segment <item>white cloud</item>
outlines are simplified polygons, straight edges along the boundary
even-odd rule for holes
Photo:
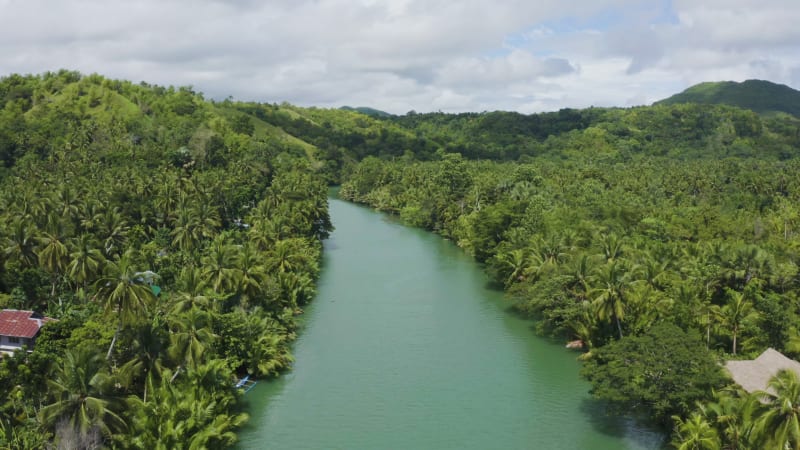
[[[509,0],[359,0],[183,1],[179,0],[99,1],[0,0],[0,73],[35,73],[62,68],[166,85],[192,85],[210,97],[276,102],[283,101],[317,106],[367,105],[395,112],[441,110],[448,111],[508,109],[529,112],[570,107],[624,105],[654,101],[698,81],[759,77],[796,86],[800,81],[800,11],[791,0],[596,0],[588,2]]]

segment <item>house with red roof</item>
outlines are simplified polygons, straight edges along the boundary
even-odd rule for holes
[[[0,312],[0,353],[11,355],[16,350],[26,346],[30,352],[33,347],[40,330],[44,324],[54,319],[49,318],[32,311],[5,309]]]

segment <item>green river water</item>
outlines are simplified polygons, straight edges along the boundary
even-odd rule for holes
[[[589,398],[587,384],[579,378],[577,354],[534,334],[531,322],[511,313],[501,293],[487,288],[487,280],[480,267],[453,244],[436,235],[401,225],[384,214],[331,198],[330,214],[337,231],[327,240],[317,298],[305,313],[303,327],[294,346],[294,369],[273,382],[261,382],[244,397],[251,420],[241,432],[239,448],[246,449],[620,449],[660,449],[663,436],[624,420],[606,417],[601,406]]]

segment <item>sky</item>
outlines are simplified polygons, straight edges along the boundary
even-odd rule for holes
[[[292,104],[321,107],[368,106],[394,113],[441,111],[448,112],[508,110],[528,113],[594,106],[628,106],[648,104],[703,81],[765,79],[800,89],[800,0],[261,0],[103,0],[0,0],[0,74],[53,72],[61,68],[160,85],[191,86],[207,98]]]

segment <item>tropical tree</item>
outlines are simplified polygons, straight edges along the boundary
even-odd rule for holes
[[[177,292],[170,297],[172,313],[179,313],[195,307],[206,309],[211,305],[212,295],[209,294],[207,283],[201,272],[201,269],[189,264],[182,269],[176,281],[176,288]]]
[[[67,275],[73,279],[78,284],[85,288],[88,281],[93,280],[100,271],[105,262],[105,258],[99,248],[96,247],[96,242],[91,234],[85,233],[70,241],[70,246],[73,248],[69,255],[70,260],[67,266]]]
[[[32,267],[36,265],[38,261],[38,257],[36,251],[37,244],[36,237],[36,229],[21,218],[12,222],[10,227],[11,231],[7,237],[4,244],[4,252],[7,260],[19,262],[22,267]]]
[[[727,289],[726,292],[728,297],[728,301],[719,311],[719,316],[724,326],[730,334],[732,339],[732,354],[737,354],[737,340],[742,330],[743,326],[757,317],[757,312],[753,310],[752,304],[746,293]]]
[[[43,424],[53,430],[61,420],[66,420],[72,430],[76,430],[83,435],[90,433],[93,428],[99,429],[105,436],[109,436],[115,431],[124,430],[127,426],[120,413],[122,406],[120,399],[114,395],[113,389],[114,381],[108,372],[106,363],[100,354],[88,348],[68,350],[47,383],[52,396],[52,401],[38,412]]]
[[[181,382],[167,369],[159,380],[150,379],[150,391],[154,393],[146,402],[136,398],[130,400],[135,413],[132,426],[135,431],[129,444],[134,448],[141,449],[217,449],[228,448],[236,442],[235,430],[244,424],[248,418],[247,414],[231,412],[231,407],[235,398],[232,391],[230,371],[222,360],[214,360],[187,373],[185,381]]]
[[[54,297],[59,277],[66,269],[68,262],[68,250],[60,230],[54,229],[50,232],[46,232],[39,238],[41,245],[38,255],[40,265],[51,273],[51,281],[52,287],[50,296]]]
[[[756,424],[756,430],[763,440],[765,448],[788,449],[800,450],[800,377],[793,370],[782,369],[769,381],[767,390],[755,392],[757,396],[765,402],[766,411],[758,417]]]
[[[528,258],[525,249],[519,248],[504,252],[498,252],[494,259],[495,263],[499,268],[500,273],[504,274],[508,274],[503,277],[504,286],[508,289],[514,283],[524,280],[524,276],[529,264]]]
[[[205,361],[204,355],[217,337],[213,332],[211,324],[211,317],[208,313],[197,308],[192,308],[170,319],[170,344],[169,353],[172,359],[178,363],[180,367],[196,368]]]
[[[237,291],[242,298],[244,303],[251,303],[255,300],[264,295],[264,285],[267,278],[267,274],[264,267],[261,263],[260,256],[256,251],[256,246],[245,243],[239,250],[236,260],[236,270],[234,276],[234,283],[237,287]]]
[[[716,431],[706,419],[700,413],[694,413],[686,420],[678,416],[674,416],[675,424],[675,437],[671,444],[678,450],[718,450],[722,448],[720,439]]]
[[[205,256],[202,258],[203,268],[203,272],[202,276],[207,280],[215,292],[219,294],[227,292],[233,287],[235,275],[235,260],[233,255],[234,249],[227,241],[225,234],[221,234],[214,239],[208,249]]]
[[[132,250],[127,250],[118,261],[109,261],[105,267],[105,273],[96,283],[98,290],[97,296],[107,315],[115,315],[118,321],[118,326],[108,350],[106,358],[110,358],[120,331],[125,324],[132,322],[143,316],[154,299],[153,293],[149,286],[145,284],[141,275],[133,266],[133,261],[136,256]]]
[[[129,359],[120,369],[120,374],[128,388],[134,387],[136,382],[140,382],[143,389],[142,400],[147,401],[149,381],[152,377],[159,379],[161,373],[164,369],[165,358],[169,349],[169,334],[165,323],[165,319],[156,314],[151,321],[134,328],[134,332],[129,347],[126,352],[130,355]]]
[[[706,419],[715,426],[722,441],[725,449],[736,450],[754,447],[754,435],[753,430],[755,423],[755,414],[760,411],[761,404],[756,396],[750,395],[741,390],[725,389],[713,392],[714,401],[701,404],[699,410]]]
[[[686,417],[695,407],[698,400],[706,399],[710,390],[720,388],[728,382],[715,359],[705,346],[698,333],[694,331],[686,332],[674,324],[663,323],[655,325],[640,336],[629,335],[594,349],[580,371],[592,384],[591,391],[594,396],[610,402],[609,406],[619,411],[642,413],[665,425],[671,422],[671,416]]]
[[[599,320],[607,320],[615,322],[620,338],[624,337],[621,324],[625,317],[626,292],[629,282],[629,276],[623,265],[617,261],[610,260],[607,264],[599,267],[594,273],[593,283],[596,287],[590,292],[593,296],[593,303],[596,309]]]
[[[123,217],[119,207],[107,208],[103,213],[98,224],[98,234],[104,245],[104,252],[107,258],[121,253],[129,232],[130,228],[127,221]]]

